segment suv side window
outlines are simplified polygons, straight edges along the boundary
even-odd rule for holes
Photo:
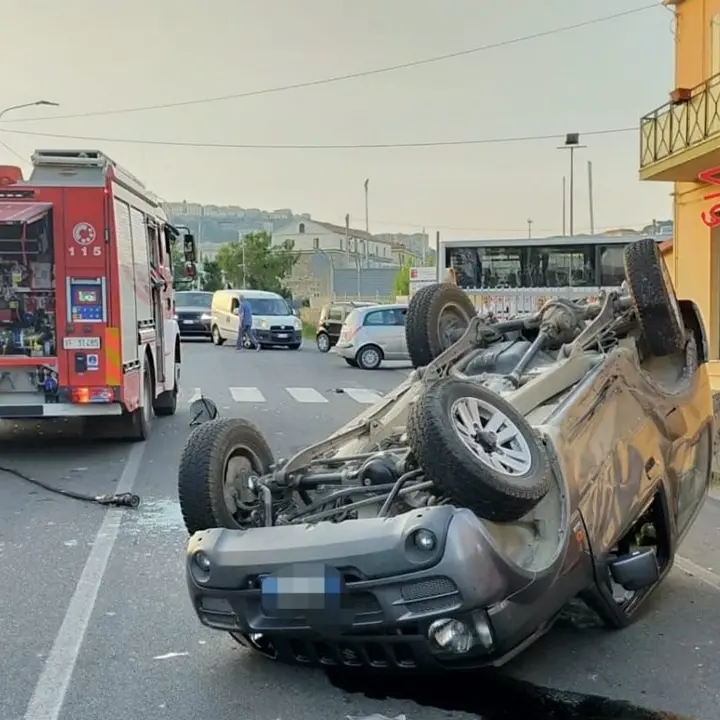
[[[395,315],[395,310],[377,310],[366,314],[365,319],[363,324],[366,326],[392,326],[396,324]]]

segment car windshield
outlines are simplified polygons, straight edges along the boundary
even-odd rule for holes
[[[211,306],[213,294],[208,292],[178,292],[175,296],[175,301],[176,307],[199,307],[210,308]]]
[[[286,316],[292,314],[291,310],[285,301],[279,298],[247,298],[251,308],[253,315],[264,316]]]

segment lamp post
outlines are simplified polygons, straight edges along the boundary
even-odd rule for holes
[[[38,100],[38,101],[10,106],[0,110],[0,120],[6,114],[12,111],[33,107],[40,106],[44,106],[57,107],[60,105],[58,103],[46,100]]]
[[[574,236],[574,151],[588,147],[580,144],[579,137],[579,133],[567,133],[564,145],[557,148],[561,150],[570,150],[569,197],[569,235]]]
[[[0,110],[0,122],[4,115],[10,112],[21,109],[38,106],[49,106],[56,107],[60,104],[51,101],[43,100],[38,100],[38,101],[10,106]],[[14,155],[24,162],[27,160],[24,157],[5,142],[0,139],[0,144]]]

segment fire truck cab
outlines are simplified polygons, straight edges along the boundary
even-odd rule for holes
[[[169,223],[159,201],[141,182],[99,150],[38,150],[32,155],[32,173],[26,182],[19,168],[0,166],[0,419],[61,418],[91,418],[88,428],[105,428],[111,434],[139,441],[148,438],[154,415],[172,415],[176,411],[182,350],[174,311],[172,250],[181,233]],[[197,255],[193,236],[184,235],[182,251],[186,265],[192,274]]]

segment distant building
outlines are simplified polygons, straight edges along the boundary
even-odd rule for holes
[[[393,252],[392,243],[384,239],[380,239],[362,230],[340,226],[307,218],[297,219],[273,231],[273,244],[279,245],[288,240],[292,241],[299,258],[287,283],[288,288],[298,297],[329,297],[338,292],[338,278],[342,279],[343,287],[357,287],[357,276],[360,276],[360,286],[362,291],[364,277],[365,287],[374,278],[373,292],[385,292],[400,264]],[[356,279],[347,279],[352,274]]]
[[[434,253],[434,250],[430,247],[429,236],[425,233],[414,233],[410,234],[404,233],[383,233],[373,235],[376,239],[385,241],[398,246],[402,246],[406,248],[415,255],[422,258]]]

